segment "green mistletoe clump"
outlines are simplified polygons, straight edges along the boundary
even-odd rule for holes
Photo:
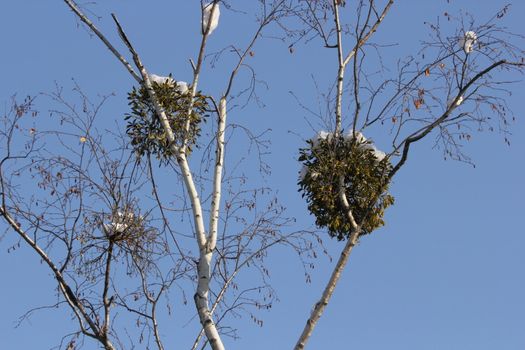
[[[149,96],[146,88],[142,86],[139,88],[133,87],[132,91],[128,93],[128,104],[132,111],[124,116],[127,121],[127,133],[131,139],[131,144],[139,158],[146,154],[153,154],[159,159],[167,162],[173,155],[170,142],[164,129],[156,113],[154,105]],[[169,77],[164,83],[152,82],[152,86],[159,102],[164,109],[175,138],[175,144],[180,147],[187,138],[187,152],[191,153],[193,147],[196,143],[201,131],[200,124],[208,110],[208,104],[205,96],[198,92],[194,98],[192,109],[188,116],[191,100],[188,92],[182,92],[174,80]],[[189,119],[189,128],[186,132],[186,125]]]
[[[388,174],[392,167],[388,157],[378,155],[377,151],[371,142],[365,140],[360,142],[353,137],[348,137],[328,135],[327,137],[307,141],[308,147],[301,149],[299,160],[303,165],[303,170],[298,183],[302,196],[306,198],[309,210],[316,218],[317,227],[326,227],[330,236],[342,240],[349,237],[351,230],[351,225],[347,217],[339,195],[340,179],[343,178],[343,189],[354,217],[361,230],[361,234],[367,234],[384,225],[383,217],[386,208],[394,203],[394,198],[387,192],[389,183]]]

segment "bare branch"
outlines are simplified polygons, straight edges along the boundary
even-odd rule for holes
[[[90,19],[81,11],[76,3],[72,0],[64,0],[71,10],[77,15],[79,19],[87,25],[99,38],[114,55],[125,67],[128,71],[139,84],[142,81],[135,71],[123,56],[115,48],[109,41],[98,29]]]

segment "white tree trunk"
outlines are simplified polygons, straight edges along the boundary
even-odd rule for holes
[[[221,200],[222,176],[224,158],[225,138],[225,132],[227,112],[226,98],[222,97],[219,106],[218,125],[216,151],[216,157],[214,177],[212,198],[210,214],[209,235],[209,246],[210,250],[214,250],[216,243],[219,217],[220,201]]]
[[[225,349],[215,324],[212,318],[212,315],[209,306],[209,285],[211,273],[211,266],[212,254],[211,252],[207,253],[201,249],[201,253],[198,265],[198,281],[197,290],[194,296],[194,298],[200,321],[209,342],[213,350],[223,350]]]
[[[222,177],[224,154],[224,142],[226,119],[226,98],[222,97],[220,102],[218,114],[218,125],[216,151],[216,156],[210,216],[209,233],[207,238],[202,232],[204,237],[198,238],[200,254],[198,266],[198,284],[194,299],[202,327],[213,350],[223,350],[224,346],[212,317],[212,312],[209,306],[209,286],[211,275],[211,264],[213,256],[213,251],[216,245],[222,184]],[[196,225],[200,215],[194,211],[197,206],[193,205]],[[202,222],[202,215],[199,220]]]
[[[305,348],[306,344],[310,337],[318,320],[319,320],[331,297],[346,265],[353,247],[356,245],[359,236],[358,231],[354,231],[354,233],[349,237],[347,242],[333,271],[331,276],[325,288],[319,301],[315,305],[299,339],[294,348],[296,350],[301,350]]]

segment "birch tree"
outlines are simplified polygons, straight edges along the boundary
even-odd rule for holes
[[[389,186],[405,165],[416,143],[433,136],[446,157],[471,163],[461,147],[478,128],[499,128],[507,141],[508,124],[513,117],[506,104],[508,74],[522,73],[524,53],[517,42],[523,37],[507,32],[500,24],[509,9],[504,8],[487,22],[478,23],[474,18],[449,16],[450,23],[427,24],[431,35],[418,52],[396,62],[382,55],[382,46],[373,41],[376,33],[382,29],[395,5],[394,1],[359,0],[354,2],[337,0],[308,1],[260,0],[252,31],[243,31],[243,46],[236,41],[219,52],[208,53],[209,42],[219,33],[224,12],[237,10],[229,1],[194,2],[201,19],[198,50],[188,61],[192,74],[191,81],[181,81],[177,75],[160,76],[150,69],[132,35],[128,34],[129,21],[116,14],[107,15],[121,42],[110,41],[111,35],[99,29],[91,11],[74,0],[63,0],[63,5],[121,66],[135,86],[128,92],[129,111],[121,113],[127,127],[99,130],[98,123],[109,95],[94,101],[75,83],[76,101],[66,99],[63,88],[23,101],[14,98],[3,122],[0,173],[1,200],[0,215],[13,233],[43,261],[56,281],[57,302],[49,307],[67,307],[75,322],[76,330],[64,336],[58,348],[69,350],[96,345],[106,349],[148,348],[167,349],[166,339],[173,329],[161,314],[174,312],[173,295],[192,300],[200,328],[188,348],[226,349],[226,338],[237,334],[228,324],[228,317],[242,315],[262,326],[256,310],[271,308],[275,297],[266,262],[271,249],[280,245],[290,248],[306,268],[324,247],[318,231],[344,243],[340,256],[294,347],[304,349],[332,296],[352,251],[361,238],[384,225],[384,212],[395,202]],[[325,128],[306,141],[298,156],[303,168],[297,182],[319,230],[302,230],[296,220],[288,216],[269,188],[253,188],[246,176],[225,172],[229,142],[235,128],[243,130],[256,158],[262,158],[266,145],[264,137],[229,122],[229,115],[243,111],[232,107],[240,96],[257,101],[256,74],[246,61],[254,55],[256,43],[269,37],[288,43],[290,54],[304,42],[307,47],[319,45],[334,56],[333,81],[326,99]],[[228,55],[229,71],[218,96],[211,96],[201,85],[205,63],[217,61]],[[35,105],[42,98],[53,103],[51,128],[34,127],[33,118],[44,118]],[[380,150],[371,135],[387,138],[391,148]],[[240,274],[258,275],[257,283],[238,282]],[[191,223],[182,229],[176,225],[187,217]],[[240,83],[241,72],[248,72],[249,78]],[[27,319],[37,308],[22,316]],[[275,28],[285,31],[279,37]]]
[[[510,8],[505,7],[486,22],[479,23],[467,15],[455,17],[445,12],[445,16],[456,25],[453,32],[446,31],[440,23],[428,24],[431,35],[429,40],[422,43],[421,51],[398,62],[396,76],[390,78],[382,64],[370,64],[375,53],[379,62],[383,59],[379,48],[372,42],[374,33],[379,30],[394,5],[394,1],[358,1],[350,5],[343,1],[334,0],[317,2],[306,0],[296,12],[305,27],[298,30],[289,29],[288,33],[294,44],[302,40],[319,42],[337,58],[337,64],[333,69],[335,82],[327,101],[330,112],[325,117],[332,130],[322,131],[308,141],[299,158],[303,163],[299,184],[319,227],[326,227],[330,236],[347,241],[320,298],[315,304],[294,349],[303,349],[331,298],[352,251],[361,237],[384,225],[383,217],[385,209],[394,203],[394,199],[388,192],[388,186],[405,164],[413,145],[425,138],[435,136],[446,157],[470,163],[470,159],[462,150],[462,144],[470,139],[473,128],[499,129],[507,143],[508,124],[514,117],[505,104],[505,95],[509,93],[506,73],[523,73],[525,53],[514,40],[523,38],[508,32],[499,23]],[[377,129],[390,140],[391,148],[386,152],[378,150],[374,143],[362,134]],[[381,72],[381,78],[376,79],[368,72]],[[342,113],[346,103],[348,112]],[[341,18],[344,10],[346,22]]]
[[[245,60],[253,55],[253,47],[269,26],[286,13],[285,1],[260,1],[257,21],[244,47],[233,43],[227,50],[233,53],[230,70],[220,96],[214,97],[198,90],[208,42],[220,21],[220,2],[214,1],[195,7],[201,15],[200,47],[195,57],[188,60],[193,73],[192,81],[188,83],[151,73],[146,67],[117,15],[110,15],[122,43],[112,43],[74,0],[65,0],[64,4],[122,65],[137,85],[128,95],[131,111],[122,116],[127,122],[127,131],[99,133],[96,121],[105,100],[95,103],[76,85],[77,101],[72,103],[64,98],[61,87],[46,96],[59,106],[50,113],[60,120],[56,130],[42,130],[24,125],[30,115],[39,116],[33,109],[33,98],[21,102],[13,101],[11,113],[6,116],[3,137],[5,154],[0,166],[3,204],[1,214],[12,230],[35,251],[51,270],[58,284],[59,306],[66,303],[78,322],[78,331],[66,336],[60,347],[72,349],[93,338],[104,349],[128,348],[142,343],[164,350],[158,314],[161,304],[170,312],[169,289],[188,281],[194,284],[193,302],[202,329],[190,347],[194,349],[208,345],[213,349],[224,349],[223,335],[236,335],[223,319],[231,314],[247,313],[255,323],[262,324],[254,310],[270,308],[275,298],[272,287],[267,281],[268,269],[264,266],[268,250],[276,245],[287,246],[298,254],[310,255],[312,232],[281,230],[292,222],[276,199],[268,195],[270,189],[245,187],[246,179],[233,172],[224,180],[224,163],[228,121],[228,103],[234,91],[253,95],[253,87],[236,89],[236,78],[242,69],[252,72]],[[163,189],[157,178],[165,175],[164,171],[181,180],[183,191],[179,196],[173,188]],[[38,187],[48,193],[41,198],[18,190],[21,183],[38,179]],[[265,140],[244,130],[248,140],[254,150],[253,158],[260,158],[265,146]],[[118,310],[132,314],[140,331],[139,335],[129,337],[129,321],[118,322]],[[237,275],[245,269],[260,276],[259,284],[237,285]],[[177,215],[191,217],[192,232],[181,232],[173,228]],[[165,197],[168,191],[174,191],[181,204],[171,205]],[[131,277],[129,287],[119,287],[118,282],[122,275]],[[217,118],[204,132],[204,119]],[[186,245],[189,240],[197,247],[197,255]],[[200,152],[200,159],[191,166],[190,159]],[[199,140],[202,131],[211,136],[205,141]],[[54,155],[49,144],[53,144],[60,150]],[[81,152],[69,145],[80,142]],[[223,196],[225,184],[228,196]],[[163,171],[155,170],[157,164]]]

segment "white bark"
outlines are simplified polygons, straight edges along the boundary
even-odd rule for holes
[[[358,241],[359,235],[361,231],[354,217],[345,194],[344,189],[343,178],[340,178],[339,191],[339,199],[344,208],[345,214],[351,226],[351,231],[347,242],[335,267],[319,301],[315,305],[299,339],[295,346],[294,350],[300,350],[304,348],[329,301],[332,295],[349,258],[351,251]],[[374,24],[366,34],[362,33],[353,49],[345,57],[344,54],[342,38],[342,31],[339,14],[340,1],[333,0],[334,18],[337,41],[338,71],[337,76],[337,88],[335,106],[335,128],[334,135],[338,138],[342,129],[342,103],[344,83],[344,75],[347,64],[354,58],[357,52],[366,42],[376,30],[385,17],[393,3],[393,0],[389,1]],[[359,109],[357,104],[353,122],[352,137],[359,137],[359,133],[355,131]],[[358,104],[357,95],[354,101]],[[353,80],[357,81],[355,75]]]
[[[333,4],[334,8],[334,18],[336,27],[337,37],[338,68],[337,85],[336,112],[335,119],[336,117],[336,125],[334,134],[336,138],[340,135],[342,127],[342,99],[344,76],[346,66],[346,62],[343,58],[342,31],[339,18],[338,3],[334,0]]]
[[[224,96],[220,101],[219,107],[217,139],[216,152],[216,162],[215,166],[213,188],[210,214],[209,235],[209,246],[210,250],[214,250],[216,244],[219,216],[221,193],[222,173],[223,169],[225,138],[225,132],[227,112],[226,98]]]
[[[313,331],[315,326],[325,309],[332,295],[350,256],[351,251],[358,241],[358,231],[355,231],[349,238],[332,273],[319,301],[315,305],[310,317],[307,321],[300,337],[294,348],[296,350],[303,350]]]
[[[200,250],[200,257],[198,265],[198,281],[197,290],[194,296],[194,300],[202,327],[213,350],[223,350],[225,349],[215,324],[213,320],[211,311],[209,307],[209,285],[211,273],[211,268],[212,252],[208,253],[204,250]]]
[[[216,241],[216,238],[211,239],[206,237],[201,201],[196,187],[185,151],[187,139],[180,148],[176,145],[174,135],[165,112],[158,100],[152,87],[149,76],[138,55],[127,38],[115,17],[113,16],[118,27],[121,36],[133,55],[135,62],[141,73],[146,88],[150,98],[154,105],[156,113],[159,118],[176,157],[191,204],[194,219],[196,239],[200,253],[198,267],[198,284],[194,299],[201,323],[210,344],[213,350],[223,350],[224,348],[215,324],[213,321],[209,307],[209,285],[211,274],[210,266]],[[191,102],[188,111],[188,117],[193,109],[193,99],[195,95],[197,87],[199,75],[199,71],[203,55],[206,36],[204,36],[199,55],[198,64],[194,74],[194,79],[190,94]],[[189,129],[189,118],[185,129]]]
[[[212,349],[217,350],[224,349],[218,330],[212,318],[212,312],[209,307],[209,287],[211,275],[211,264],[214,250],[216,246],[221,196],[221,190],[224,154],[224,143],[226,120],[226,99],[232,85],[232,81],[250,50],[263,27],[268,24],[274,13],[285,1],[278,3],[270,14],[262,22],[256,34],[239,60],[238,64],[231,74],[226,91],[219,104],[218,113],[219,118],[217,135],[216,156],[209,222],[209,235],[206,234],[203,217],[202,206],[186,154],[188,140],[186,135],[180,147],[175,144],[174,135],[165,112],[157,98],[151,84],[151,78],[148,74],[139,57],[125,34],[116,17],[112,15],[117,26],[121,37],[133,56],[134,61],[142,77],[135,73],[119,53],[113,48],[109,42],[77,7],[73,0],[64,0],[70,7],[106,45],[128,69],[135,79],[144,85],[153,104],[157,115],[166,133],[167,138],[176,157],[191,204],[193,213],[196,238],[199,250],[199,259],[197,271],[198,277],[197,289],[194,298],[201,323]],[[192,63],[194,75],[190,90],[186,92],[191,101],[188,107],[188,116],[191,114],[199,80],[200,71],[204,57],[207,38],[217,25],[220,12],[219,2],[215,0],[203,7],[203,19],[203,35],[196,64]],[[183,129],[189,134],[190,123],[189,117]],[[187,85],[180,87],[184,94],[187,89]]]
[[[315,326],[331,298],[336,286],[347,263],[353,247],[357,244],[359,237],[361,231],[352,213],[348,200],[344,191],[343,182],[342,177],[340,180],[339,198],[344,208],[347,219],[351,225],[351,233],[345,246],[327,284],[319,301],[315,305],[310,317],[307,321],[302,333],[294,349],[299,350],[304,349],[304,348],[312,333]]]
[[[212,312],[209,306],[209,284],[211,276],[211,263],[213,251],[216,245],[221,193],[222,175],[224,155],[224,141],[226,121],[226,98],[224,97],[220,100],[218,115],[218,125],[216,151],[216,157],[210,215],[209,234],[203,245],[199,244],[200,253],[200,257],[198,265],[198,283],[196,292],[194,298],[202,327],[210,344],[214,350],[225,349],[212,318]]]
[[[199,249],[202,250],[206,250],[207,242],[204,223],[201,203],[199,195],[195,185],[188,161],[184,153],[177,153],[177,160],[182,173],[183,180],[191,203],[193,216],[194,217],[195,231]]]

